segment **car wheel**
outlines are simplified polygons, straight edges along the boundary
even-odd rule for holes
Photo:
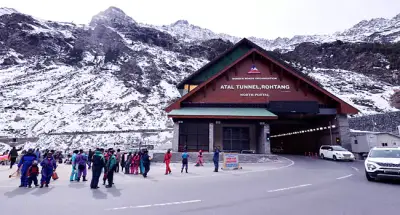
[[[366,171],[365,174],[368,181],[374,181],[374,177],[373,179]]]
[[[322,152],[320,156],[322,158],[320,159],[325,159],[324,154]]]
[[[333,160],[336,161],[337,161],[337,157],[334,155],[333,156]]]

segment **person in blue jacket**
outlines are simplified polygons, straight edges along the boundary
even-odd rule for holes
[[[35,154],[33,153],[33,149],[29,149],[27,153],[24,155],[22,157],[18,164],[18,170],[16,171],[21,171],[21,185],[18,187],[27,187],[28,185],[28,179],[27,175],[29,167],[33,164],[33,161],[37,160],[37,158]]]
[[[145,153],[143,152],[146,150],[139,150],[140,160],[140,169],[139,167],[140,171],[140,174],[144,175],[142,174],[145,172],[145,168],[143,162],[143,157]]]
[[[219,147],[215,147],[214,151],[213,160],[215,169],[214,172],[218,172],[219,160],[219,154],[220,152]]]
[[[73,181],[77,180],[77,176],[78,176],[77,170],[76,157],[79,151],[78,150],[74,150],[73,153],[71,160],[72,170],[70,178],[70,181]]]
[[[44,184],[47,188],[49,184],[54,171],[56,170],[57,166],[56,162],[52,154],[53,153],[48,153],[46,159],[45,157],[41,163],[42,168],[41,175],[41,184],[40,188],[43,188]]]

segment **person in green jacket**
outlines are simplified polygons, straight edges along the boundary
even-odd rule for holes
[[[116,158],[114,154],[114,150],[110,150],[109,153],[110,153],[109,157],[110,156],[107,163],[106,168],[108,172],[107,171],[107,175],[108,185],[105,187],[107,188],[111,188],[113,184],[113,177],[117,163],[117,162]]]

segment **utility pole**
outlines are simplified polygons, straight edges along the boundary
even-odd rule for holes
[[[330,145],[333,145],[333,141],[332,130],[332,125],[331,120],[329,120],[329,124],[330,136]]]

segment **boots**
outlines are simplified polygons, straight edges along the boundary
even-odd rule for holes
[[[86,176],[83,176],[83,181],[87,181],[86,178]]]
[[[186,173],[188,173],[188,169],[186,169]]]

